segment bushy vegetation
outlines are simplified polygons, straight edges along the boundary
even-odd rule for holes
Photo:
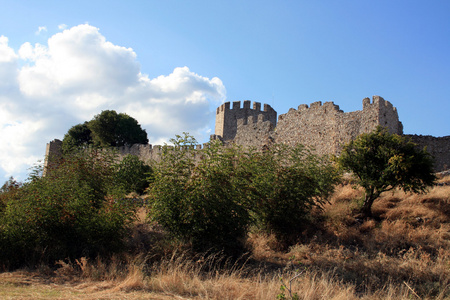
[[[124,196],[116,187],[114,181],[114,165],[111,156],[104,152],[85,152],[75,155],[67,156],[48,170],[45,177],[34,177],[20,188],[9,189],[4,199],[5,207],[0,217],[0,260],[3,265],[16,266],[23,264],[52,263],[60,259],[82,257],[80,256],[94,257],[98,255],[104,255],[121,250],[123,245],[123,239],[128,222],[132,219],[133,212],[130,206],[125,207],[117,200]]]
[[[242,248],[242,240],[245,236],[250,219],[245,196],[243,189],[244,183],[239,181],[235,174],[236,170],[235,164],[239,158],[234,148],[225,149],[217,144],[213,143],[201,153],[202,159],[196,164],[190,148],[197,142],[191,137],[187,135],[172,140],[177,151],[165,145],[160,164],[155,168],[154,179],[150,193],[151,205],[150,218],[162,226],[174,236],[184,242],[192,243],[194,249],[202,251],[219,251],[223,250],[230,254],[237,252]]]
[[[247,196],[250,200],[250,208],[255,219],[256,227],[270,233],[274,233],[281,242],[295,242],[299,234],[310,220],[310,213],[313,208],[321,208],[333,191],[335,186],[339,181],[340,175],[337,169],[327,157],[320,157],[313,155],[311,151],[300,145],[293,147],[282,145],[277,145],[263,152],[253,152],[243,156],[240,162],[243,171],[237,181],[242,182],[246,180],[245,187],[249,192]]]
[[[441,185],[432,188],[430,194],[413,195],[396,188],[380,196],[371,209],[374,218],[361,219],[357,213],[357,201],[364,198],[364,188],[353,188],[347,184],[339,184],[340,172],[327,157],[318,157],[302,146],[292,147],[277,145],[261,152],[212,142],[203,150],[191,151],[196,142],[188,133],[173,140],[174,146],[164,146],[160,161],[150,168],[133,156],[128,156],[118,163],[113,154],[103,150],[73,153],[50,165],[45,177],[40,176],[40,169],[35,170],[28,181],[22,184],[11,178],[0,189],[0,269],[48,264],[59,283],[70,278],[108,281],[109,293],[95,296],[133,298],[129,291],[138,298],[145,298],[150,293],[156,293],[155,298],[174,297],[221,299],[274,299],[278,298],[323,299],[446,299],[450,296],[449,249],[450,204],[448,178],[439,179]],[[146,191],[149,205],[140,207],[137,215],[133,202],[124,198],[126,193]],[[388,146],[378,144],[371,151],[384,150],[370,157],[383,158]],[[388,162],[400,165],[410,157],[397,154]],[[245,250],[245,262],[236,258]],[[133,255],[126,255],[120,250],[127,250]],[[356,176],[348,182],[359,182]],[[366,167],[375,167],[370,161]],[[400,170],[412,167],[408,164]]]
[[[136,156],[128,154],[120,162],[114,165],[115,170],[114,178],[114,182],[116,186],[122,189],[124,193],[129,194],[127,193],[135,192],[139,194],[143,194],[146,188],[148,188],[153,176],[152,172],[152,168],[148,165],[139,160],[140,159]]]
[[[155,179],[151,191],[151,210],[149,216],[156,221],[176,237],[193,244],[195,249],[204,251],[210,249],[232,253],[243,249],[242,244],[251,224],[262,230],[273,232],[284,241],[299,233],[310,214],[311,209],[324,203],[338,180],[338,172],[329,161],[316,157],[302,147],[289,148],[281,145],[265,152],[245,151],[238,147],[222,147],[220,143],[212,143],[200,153],[202,159],[196,162],[190,147],[196,142],[189,135],[173,140],[177,152],[166,146],[163,151],[162,159],[155,171]]]

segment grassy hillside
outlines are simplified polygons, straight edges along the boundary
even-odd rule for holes
[[[236,262],[229,261],[218,256],[204,256],[192,253],[186,246],[171,242],[156,224],[151,225],[145,222],[146,211],[142,208],[129,236],[128,243],[129,253],[95,260],[60,261],[55,269],[44,265],[34,270],[22,270],[0,274],[0,297],[7,299],[278,299],[291,299],[288,290],[281,291],[280,287],[284,284],[302,299],[450,299],[450,176],[439,179],[440,185],[432,188],[428,194],[417,195],[400,192],[387,193],[373,205],[374,219],[366,220],[355,218],[359,200],[363,198],[363,192],[353,188],[348,184],[339,186],[323,211],[316,211],[312,222],[301,235],[299,243],[285,250],[273,236],[253,231],[247,238],[248,255]]]

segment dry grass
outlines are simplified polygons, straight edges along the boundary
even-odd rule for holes
[[[292,282],[292,291],[298,293],[300,299],[450,299],[450,186],[444,185],[435,187],[426,195],[410,195],[399,191],[384,194],[374,205],[375,220],[360,220],[354,217],[363,192],[346,185],[339,187],[317,222],[304,237],[303,242],[293,246],[286,252],[275,251],[277,242],[274,236],[254,232],[248,237],[249,256],[236,263],[213,256],[196,256],[167,241],[162,230],[144,223],[145,210],[140,212],[140,217],[130,235],[131,254],[103,260],[88,261],[82,258],[73,262],[59,262],[57,270],[50,270],[44,266],[38,270],[0,274],[0,298],[9,299],[275,299],[280,292],[281,280],[289,286],[289,280],[301,272]],[[448,178],[440,178],[441,182],[447,182]]]

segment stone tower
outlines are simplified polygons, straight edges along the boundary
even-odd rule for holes
[[[390,102],[385,100],[379,96],[373,96],[372,101],[368,98],[363,99],[363,113],[361,119],[362,126],[360,134],[363,133],[368,133],[372,131],[379,125],[383,127],[387,128],[390,133],[402,135],[403,133],[403,126],[399,119],[397,110]]]
[[[48,170],[52,163],[57,163],[57,162],[62,156],[62,141],[58,139],[54,139],[54,140],[48,143],[47,142],[46,148],[44,164],[43,172],[43,176],[45,176],[48,171]]]
[[[243,103],[243,108],[240,107],[241,105],[240,101],[233,102],[233,107],[230,109],[230,102],[227,102],[218,107],[216,112],[215,135],[221,137],[225,141],[233,140],[236,136],[238,124],[238,120],[243,120],[244,123],[248,122],[249,118],[255,120],[266,121],[270,121],[275,128],[277,120],[277,113],[269,104],[264,104],[264,109],[261,111],[261,103],[255,102],[253,104],[253,108],[250,108],[251,101],[245,100]]]

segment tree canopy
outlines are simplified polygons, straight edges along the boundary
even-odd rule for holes
[[[84,147],[91,145],[102,147],[110,147],[129,146],[133,144],[144,144],[148,143],[147,133],[135,119],[124,113],[118,113],[113,110],[104,110],[90,121],[76,125],[69,129],[63,140],[63,150],[67,151],[74,148]]]
[[[346,145],[338,159],[338,161],[344,170],[352,172],[356,177],[357,183],[365,189],[365,200],[361,211],[365,217],[370,217],[372,214],[371,208],[374,201],[384,192],[399,188],[403,190],[416,193],[425,192],[427,188],[435,182],[436,178],[433,172],[433,160],[430,154],[424,149],[417,149],[416,145],[405,138],[395,134],[390,134],[384,127],[379,127],[371,133],[361,135]]]

